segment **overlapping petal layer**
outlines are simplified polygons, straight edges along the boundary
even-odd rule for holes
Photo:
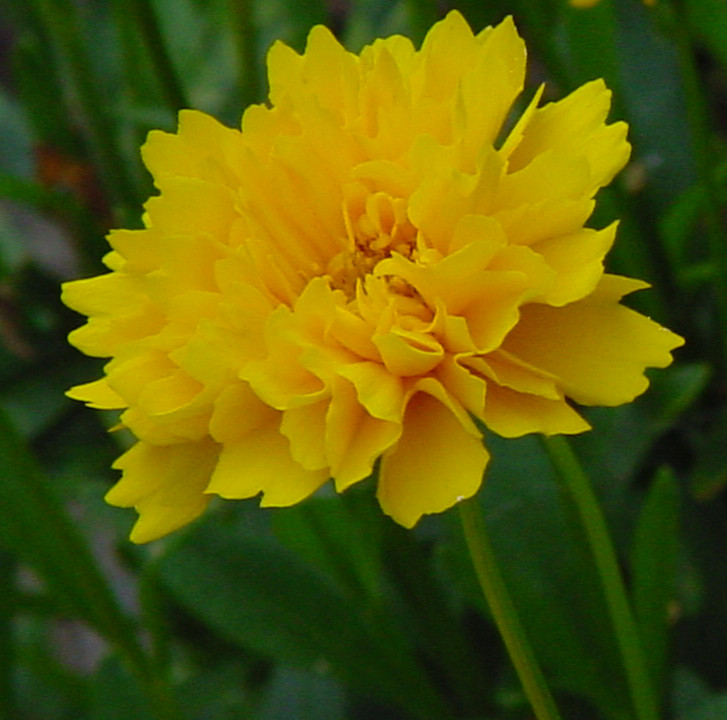
[[[402,36],[378,40],[357,55],[347,52],[325,27],[314,27],[302,56],[278,42],[269,53],[270,105],[249,107],[238,132],[201,113],[182,111],[177,134],[151,132],[142,154],[160,193],[146,204],[144,230],[111,232],[107,275],[66,284],[63,301],[89,318],[69,339],[86,354],[110,358],[103,378],[72,389],[71,396],[99,408],[116,408],[139,442],[116,463],[124,473],[107,500],[140,511],[132,539],[142,542],[168,533],[202,513],[210,495],[241,499],[261,494],[263,505],[296,504],[331,478],[339,492],[371,475],[379,460],[378,498],[384,511],[409,528],[424,514],[439,512],[477,491],[489,457],[473,417],[504,436],[581,432],[589,427],[570,403],[615,405],[629,401],[645,389],[644,368],[666,366],[681,339],[620,304],[621,297],[644,284],[604,274],[603,260],[615,238],[616,224],[601,230],[585,228],[597,193],[629,159],[624,123],[605,123],[611,96],[601,81],[589,83],[564,99],[538,108],[539,91],[508,133],[502,131],[525,81],[525,48],[510,19],[475,35],[456,11],[432,27],[419,51]]]

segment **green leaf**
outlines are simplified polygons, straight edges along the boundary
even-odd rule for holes
[[[0,544],[29,562],[40,575],[57,599],[58,609],[84,620],[119,650],[142,679],[151,681],[145,657],[136,640],[129,618],[122,612],[104,575],[96,563],[86,542],[69,517],[39,466],[1,407],[0,410],[0,533]]]
[[[294,507],[282,509],[274,514],[272,519],[274,531],[284,544],[308,562],[324,571],[355,604],[365,603],[369,600],[375,601],[381,597],[382,566],[381,559],[382,547],[383,517],[371,498],[362,495],[354,488],[342,496],[315,497]]]
[[[607,510],[620,507],[635,507],[631,501],[633,478],[648,458],[658,440],[698,401],[710,378],[711,369],[704,363],[689,363],[655,371],[651,376],[651,386],[645,394],[630,404],[617,408],[596,408],[587,410],[586,415],[593,428],[591,432],[575,438],[573,443],[601,494]],[[622,520],[629,520],[629,515],[622,513]],[[613,528],[617,533],[625,528]],[[668,457],[665,450],[662,461]]]
[[[727,445],[725,441],[727,430],[727,409],[722,409],[715,418],[706,432],[702,432],[695,437],[694,441],[697,451],[696,459],[691,470],[689,481],[691,491],[697,499],[705,501],[715,497],[727,486]]]
[[[79,150],[78,140],[70,126],[70,122],[63,96],[63,84],[57,59],[47,38],[34,13],[28,10],[28,3],[13,0],[7,5],[16,15],[17,42],[13,46],[13,59],[14,82],[27,123],[35,142],[52,146],[69,155]]]
[[[90,710],[90,720],[128,720],[132,718],[136,720],[157,720],[148,700],[140,690],[135,678],[117,657],[107,657],[101,662],[91,679],[91,688],[89,700]]]
[[[328,676],[281,666],[277,666],[255,716],[259,720],[288,720],[292,718],[299,720],[344,720],[347,716],[345,709],[345,696],[340,686]]]
[[[308,562],[326,573],[346,596],[353,610],[395,625],[390,634],[392,640],[403,626],[415,640],[417,650],[442,679],[449,693],[474,717],[486,709],[486,668],[468,640],[465,623],[448,601],[445,590],[437,580],[429,544],[417,542],[415,534],[398,526],[383,516],[373,495],[371,482],[350,489],[341,496],[315,497],[297,506],[279,510],[273,516],[273,528],[284,543]],[[398,594],[393,604],[387,597],[393,592]]]
[[[239,526],[225,526],[219,521],[215,524],[200,524],[159,561],[160,580],[187,610],[224,638],[276,660],[304,669],[329,666],[334,674],[352,686],[381,698],[402,704],[418,717],[440,717],[443,711],[442,702],[412,657],[398,652],[399,644],[379,632],[374,619],[366,622],[329,579],[310,566],[301,562],[272,538]]]
[[[257,18],[257,23],[265,32],[264,36],[268,45],[276,39],[282,39],[299,52],[303,52],[308,33],[315,24],[329,24],[329,11],[325,0],[311,0],[307,2],[300,2],[296,0],[266,0],[254,3],[254,8]]]
[[[186,716],[195,720],[236,720],[253,717],[258,720],[258,715],[253,715],[254,701],[258,694],[250,689],[249,672],[239,657],[224,657],[219,661],[211,663],[195,662],[193,673],[179,689],[180,701],[186,712]],[[202,644],[197,643],[195,650]]]
[[[359,52],[364,45],[369,44],[376,38],[388,36],[397,33],[409,36],[409,18],[406,5],[402,0],[359,0],[352,4],[346,18],[346,24],[341,35],[345,47],[354,52]]]
[[[653,681],[658,689],[664,685],[670,623],[669,614],[675,597],[677,564],[680,547],[679,534],[679,490],[676,479],[667,468],[660,470],[651,486],[637,525],[632,551],[631,564],[634,609],[646,661]]]
[[[689,126],[685,114],[685,103],[676,47],[660,34],[646,12],[634,4],[624,3],[620,10],[618,39],[622,81],[620,98],[630,127],[629,137],[635,148],[632,160],[639,163],[645,175],[644,196],[635,211],[641,214],[646,210],[664,212],[680,193],[695,182],[696,172]],[[649,237],[644,237],[641,242],[647,242]]]
[[[440,9],[437,0],[407,0],[406,4],[409,17],[409,24],[411,31],[409,35],[415,46],[419,47],[428,31],[435,22],[440,19]]]
[[[727,70],[727,5],[721,0],[686,0],[685,4],[690,27],[697,38],[704,43],[720,62],[725,70]]]
[[[33,438],[61,419],[64,414],[68,412],[71,402],[64,395],[65,390],[72,385],[82,382],[85,365],[71,363],[66,355],[60,358],[53,357],[42,364],[32,364],[13,376],[5,386],[0,388],[0,402],[16,428],[26,438]]]
[[[0,88],[0,125],[3,129],[4,140],[0,147],[0,171],[26,177],[31,175],[33,166],[28,124],[22,110],[22,106],[13,98]]]
[[[593,7],[586,9],[571,7],[566,2],[562,15],[560,32],[554,35],[561,44],[559,53],[565,58],[571,86],[575,87],[588,81],[603,78],[608,86],[616,95],[617,104],[620,82],[619,61],[615,39],[617,34],[616,13],[613,2],[602,2]]]

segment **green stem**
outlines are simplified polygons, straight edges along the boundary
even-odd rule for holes
[[[536,660],[503,579],[487,532],[478,501],[475,497],[459,503],[459,510],[464,534],[476,575],[512,662],[517,672],[529,701],[538,720],[558,720],[560,716]]]
[[[615,552],[605,520],[589,480],[568,441],[560,435],[543,439],[547,452],[556,471],[557,476],[568,497],[572,502],[601,583],[606,604],[625,672],[635,716],[639,720],[659,720],[659,708],[644,658],[637,627],[628,599]]]
[[[711,257],[715,267],[713,286],[721,329],[727,328],[727,248],[718,191],[714,173],[714,160],[718,156],[711,140],[712,129],[708,108],[708,101],[704,92],[689,30],[687,14],[683,0],[673,0],[672,6],[674,11],[673,31],[677,45],[688,121],[690,126],[694,153],[700,182],[705,192],[704,224]],[[721,332],[720,360],[723,367],[727,362],[727,332]]]

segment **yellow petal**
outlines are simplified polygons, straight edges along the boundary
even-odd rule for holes
[[[90,407],[100,409],[117,409],[126,407],[128,405],[121,396],[109,386],[106,377],[96,381],[76,386],[67,391],[66,395],[71,398],[83,401]]]
[[[261,506],[289,506],[301,501],[311,494],[328,479],[328,470],[307,471],[291,458],[287,439],[281,435],[276,424],[272,423],[253,430],[235,443],[224,445],[211,480],[205,492],[229,499],[244,499],[253,497],[262,492]]]
[[[241,371],[241,377],[249,382],[256,394],[269,405],[279,410],[283,410],[292,405],[314,402],[325,394],[325,384],[298,361],[303,351],[300,344],[293,339],[297,320],[285,306],[281,306],[269,316],[265,329],[268,356],[263,359],[250,362]]]
[[[189,523],[204,511],[209,499],[204,493],[216,461],[220,447],[208,440],[198,443],[185,443],[161,446],[154,446],[140,441],[117,460],[113,466],[123,471],[122,478],[106,495],[106,499],[110,504],[124,507],[135,506],[140,516],[132,531],[131,540],[137,543],[149,542]]]
[[[293,459],[305,470],[317,471],[328,467],[325,450],[326,420],[330,400],[326,398],[317,402],[300,406],[287,408],[283,413],[279,432],[289,439],[290,447],[289,452]]]
[[[160,266],[163,258],[160,252],[159,239],[155,230],[147,228],[142,230],[113,230],[107,235],[108,242],[115,251],[124,258],[124,271],[130,274],[143,274],[151,271]]]
[[[541,241],[531,245],[531,249],[542,256],[551,268],[556,271],[555,280],[545,295],[545,299],[548,304],[559,306],[583,298],[595,289],[603,273],[603,259],[615,240],[617,223],[613,223],[600,231],[585,228],[578,232]]]
[[[168,243],[174,235],[210,238],[227,245],[231,227],[236,219],[235,197],[232,190],[222,185],[195,178],[172,176],[167,176],[157,181],[161,195],[150,198],[145,206],[151,227],[164,234]],[[197,246],[203,248],[201,243]]]
[[[447,390],[461,405],[465,409],[479,418],[484,410],[487,385],[481,376],[471,373],[466,366],[468,358],[464,357],[454,359],[448,355],[443,362],[437,367],[436,377]]]
[[[275,106],[285,104],[287,92],[300,88],[304,61],[302,57],[289,46],[278,40],[270,47],[267,56],[267,63],[268,83],[270,88],[269,97],[271,104]]]
[[[481,291],[475,302],[471,303],[462,314],[467,321],[469,331],[479,353],[486,353],[500,346],[502,340],[518,321],[521,301],[528,290],[526,275],[519,272],[494,272],[486,272]]]
[[[421,391],[412,397],[407,408],[402,435],[395,447],[382,458],[377,496],[383,511],[404,527],[412,528],[423,514],[442,512],[464,498],[470,497],[478,490],[489,456],[482,443],[481,438],[468,432],[450,410],[438,399]]]
[[[230,167],[230,160],[234,157],[233,148],[242,144],[239,133],[222,125],[208,114],[195,110],[185,109],[179,112],[179,125],[177,134],[155,131],[150,132],[145,143],[142,147],[142,156],[146,166],[157,180],[170,176],[199,178],[222,184],[234,184],[234,172]]]
[[[108,291],[109,295],[97,298],[98,314],[91,314],[87,323],[71,332],[68,337],[69,343],[88,355],[98,357],[111,357],[136,340],[155,335],[165,326],[165,316],[142,292],[116,293],[112,283],[97,286],[87,285],[85,279],[64,284],[62,300],[71,308],[78,309],[77,303],[93,303],[94,301],[88,294],[98,287],[102,295]]]
[[[554,202],[550,199],[542,200],[538,197],[534,197],[531,202],[525,201],[512,207],[504,206],[496,210],[493,214],[513,244],[529,246],[539,241],[579,232],[592,213],[596,203],[589,197],[585,196],[577,199],[563,197]]]
[[[150,415],[164,415],[180,410],[194,401],[202,391],[203,385],[183,371],[175,371],[165,377],[143,386],[136,401],[141,409]]]
[[[375,271],[376,276],[392,275],[404,279],[411,285],[428,301],[433,304],[436,299],[441,299],[450,314],[459,314],[477,298],[487,280],[489,263],[505,242],[498,225],[487,219],[468,215],[458,227],[459,237],[466,236],[470,241],[460,240],[462,247],[438,262],[426,266],[410,261],[399,254],[395,254],[377,264]]]
[[[150,416],[139,407],[132,405],[123,412],[120,418],[120,426],[129,429],[139,440],[155,446],[172,445],[187,442],[197,443],[208,437],[209,413],[190,410],[179,417],[175,414]]]
[[[139,352],[128,358],[117,357],[106,366],[106,370],[110,386],[131,404],[135,404],[146,386],[157,381],[162,380],[175,372],[177,368],[169,359],[166,353],[155,351],[150,351],[145,353]]]
[[[493,146],[513,103],[522,90],[525,76],[526,51],[524,42],[518,35],[511,17],[507,17],[483,38],[482,50],[476,60],[462,75],[459,103],[462,109],[460,150],[463,160],[468,157],[474,160],[480,155],[483,147]],[[486,75],[488,82],[481,82]],[[465,164],[462,169],[469,170]]]
[[[471,368],[477,373],[492,380],[498,385],[520,392],[535,395],[554,400],[561,399],[562,395],[556,387],[556,378],[524,362],[520,359],[502,350],[498,350],[483,357],[464,358],[462,362],[466,367]]]
[[[358,313],[353,312],[346,308],[337,307],[334,314],[334,318],[330,328],[331,336],[345,347],[357,354],[360,358],[375,361],[380,360],[379,352],[372,341],[375,326],[361,317]]]
[[[61,299],[69,307],[87,316],[110,315],[129,307],[137,307],[144,303],[145,297],[138,281],[131,277],[122,273],[113,272],[102,275],[63,283]]]
[[[533,366],[555,376],[561,389],[570,397],[583,404],[617,405],[631,401],[649,386],[643,371],[649,367],[664,367],[671,363],[671,351],[684,343],[682,339],[654,322],[617,302],[624,292],[634,288],[625,279],[606,275],[592,295],[580,301],[561,307],[533,304],[524,307],[518,324],[506,339],[503,348]]]
[[[369,476],[378,457],[395,443],[401,433],[401,424],[397,422],[388,422],[371,416],[360,404],[354,387],[347,381],[341,380],[337,384],[333,393],[326,421],[326,455],[337,491],[342,492],[351,485]]]
[[[557,399],[517,392],[490,382],[488,388],[485,409],[483,416],[485,423],[491,430],[504,437],[518,437],[528,433],[559,434],[574,434],[586,431],[591,427],[563,398]]]
[[[475,59],[480,45],[463,16],[458,11],[450,11],[444,19],[432,26],[423,41],[420,54],[425,74],[424,92],[437,100],[448,100],[454,93],[465,69],[470,67]],[[457,48],[457,52],[452,52],[452,48]]]
[[[591,191],[607,184],[626,163],[630,155],[630,146],[626,140],[627,126],[622,121],[607,126],[605,122],[610,105],[612,95],[601,79],[585,84],[560,101],[545,106],[536,111],[523,133],[522,141],[510,156],[510,165],[513,170],[526,166],[542,153],[549,152],[572,156],[581,155],[587,159],[590,167]]]
[[[318,97],[326,106],[341,114],[342,118],[348,119],[354,115],[357,109],[360,81],[358,61],[355,55],[346,51],[330,31],[326,27],[318,26],[311,30],[307,41],[305,63],[305,74],[308,84],[313,83]],[[289,88],[294,79],[289,76],[283,79]]]
[[[548,149],[521,168],[510,172],[501,179],[492,207],[494,216],[499,219],[499,210],[510,211],[518,205],[535,205],[542,202],[547,202],[553,211],[557,211],[559,203],[566,201],[574,202],[584,198],[590,198],[592,191],[591,171],[587,160],[583,155],[567,154]],[[521,240],[518,244],[524,244]]]
[[[273,423],[279,417],[279,413],[261,401],[246,382],[237,382],[224,388],[214,402],[214,408],[209,425],[210,434],[215,441],[225,444],[233,444],[243,438],[254,429]]]
[[[368,362],[351,363],[339,369],[338,374],[350,381],[355,388],[359,402],[372,417],[400,424],[403,416],[405,398],[404,385],[402,379],[388,372],[380,363]]]
[[[383,362],[388,371],[393,375],[401,377],[419,376],[427,373],[438,365],[444,356],[444,350],[441,344],[427,334],[396,329],[388,333],[375,337],[374,342],[380,353]]]

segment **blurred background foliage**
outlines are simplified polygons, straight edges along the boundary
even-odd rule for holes
[[[512,719],[532,717],[476,586],[458,526],[451,513],[426,519],[412,532],[404,531],[379,513],[368,482],[338,498],[323,494],[287,510],[261,511],[254,502],[220,503],[195,525],[151,546],[135,547],[126,540],[134,513],[106,507],[102,497],[115,479],[109,467],[125,438],[106,431],[115,421],[65,399],[66,387],[98,376],[100,365],[67,347],[65,336],[81,320],[58,303],[59,281],[99,272],[108,228],[139,226],[141,202],[153,191],[137,150],[150,128],[174,129],[179,108],[199,107],[234,127],[247,103],[265,101],[264,56],[277,37],[301,51],[311,25],[324,22],[354,51],[376,37],[401,32],[416,40],[451,7],[459,8],[476,30],[511,13],[530,48],[530,87],[545,80],[549,99],[561,97],[584,81],[603,76],[615,93],[614,116],[630,122],[634,158],[614,186],[602,192],[595,226],[621,217],[620,236],[608,269],[647,279],[655,286],[632,303],[688,338],[673,367],[654,373],[651,391],[630,406],[587,412],[595,430],[573,443],[592,478],[617,545],[653,680],[661,692],[664,718],[699,720],[727,719],[727,406],[725,402],[727,354],[727,4],[722,0],[660,0],[650,9],[635,0],[606,0],[582,10],[559,0],[3,0],[0,11],[0,718],[30,720],[161,720]],[[480,498],[510,589],[566,719],[632,719],[623,672],[594,574],[537,437],[489,440],[495,458]]]

